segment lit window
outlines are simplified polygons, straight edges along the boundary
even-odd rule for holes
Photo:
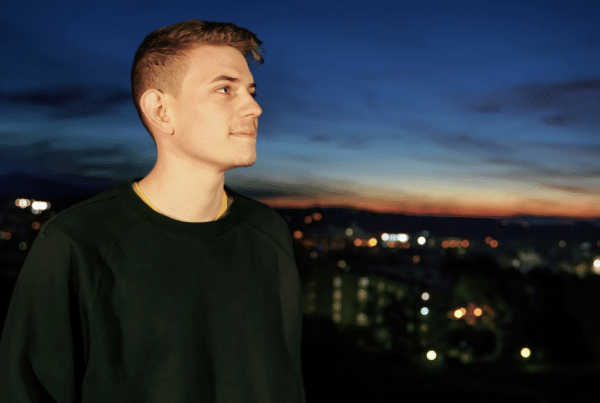
[[[366,325],[368,322],[368,318],[366,314],[364,313],[358,313],[356,319],[357,324],[362,325]]]
[[[364,289],[359,289],[357,293],[358,299],[362,301],[364,301],[368,296],[368,292]]]

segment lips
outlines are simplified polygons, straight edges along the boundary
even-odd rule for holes
[[[235,132],[232,132],[229,134],[234,135],[247,136],[251,137],[255,137],[257,134],[257,132],[255,131],[239,131]]]

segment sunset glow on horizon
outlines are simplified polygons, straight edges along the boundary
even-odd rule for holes
[[[291,209],[334,208],[346,208],[369,211],[377,213],[386,213],[422,216],[461,217],[486,218],[502,218],[526,215],[530,216],[551,217],[563,217],[581,219],[594,219],[600,217],[600,206],[579,207],[578,205],[558,204],[554,206],[545,206],[541,205],[536,208],[532,206],[505,206],[474,204],[470,205],[463,201],[459,206],[445,203],[424,205],[387,202],[365,199],[358,196],[353,197],[322,197],[313,199],[307,198],[294,198],[290,197],[284,198],[256,198],[260,201],[274,208]]]

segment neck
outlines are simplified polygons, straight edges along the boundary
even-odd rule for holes
[[[183,170],[175,164],[161,164],[157,163],[152,171],[138,183],[145,196],[160,213],[176,220],[187,222],[204,222],[213,221],[217,215],[221,206],[224,183],[224,172],[211,172],[207,170],[196,169],[192,170]]]

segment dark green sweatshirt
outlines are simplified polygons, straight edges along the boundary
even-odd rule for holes
[[[106,402],[187,403],[192,402],[265,403],[304,402],[304,393],[300,365],[301,291],[286,223],[269,207],[228,190],[234,200],[225,216],[215,222],[191,223],[178,221],[155,212],[134,193],[131,180],[59,214],[47,222],[33,244],[17,282],[0,344],[0,402]]]

